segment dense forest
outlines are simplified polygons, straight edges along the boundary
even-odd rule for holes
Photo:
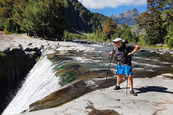
[[[173,47],[173,0],[147,0],[147,11],[142,13],[140,16],[135,19],[137,27],[146,32],[142,35],[138,35],[132,31],[130,27],[126,24],[117,25],[112,19],[105,16],[101,14],[96,13],[92,13],[87,9],[79,2],[76,0],[0,0],[0,30],[4,31],[5,34],[16,33],[26,33],[30,36],[40,37],[44,39],[54,40],[71,39],[88,39],[96,41],[110,41],[116,37],[120,37],[126,39],[130,42],[135,42],[140,44],[144,46],[149,45],[153,45],[161,43],[162,44],[168,44],[169,47]]]
[[[64,7],[63,0],[1,0],[0,3],[0,17],[1,15],[0,24],[0,29],[5,31],[3,32],[6,33],[20,33],[24,32],[31,36],[38,36],[44,38],[52,38],[57,37],[60,39],[62,35],[63,37],[63,33],[65,26],[65,11]]]

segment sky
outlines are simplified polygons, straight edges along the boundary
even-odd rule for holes
[[[77,0],[80,2],[89,10],[94,13],[100,13],[104,15],[109,17],[111,15],[119,15],[119,14],[131,9],[135,8],[140,12],[145,12],[147,9],[147,0]]]

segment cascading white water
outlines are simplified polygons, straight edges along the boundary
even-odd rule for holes
[[[37,62],[33,68],[29,73],[21,88],[18,92],[17,94],[11,102],[4,111],[2,115],[18,114],[19,113],[25,110],[29,109],[29,105],[32,103],[37,102],[35,101],[39,100],[60,88],[59,81],[59,77],[55,76],[55,74],[53,70],[53,66],[54,67],[51,61],[45,56],[44,58]]]

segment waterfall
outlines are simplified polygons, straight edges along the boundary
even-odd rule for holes
[[[54,67],[51,61],[45,56],[43,59],[39,60],[32,69],[29,73],[20,90],[19,90],[14,98],[4,111],[2,115],[18,114],[25,110],[29,109],[29,105],[39,100],[60,88],[60,85],[58,84],[59,80],[59,77],[55,76],[55,74],[53,70],[53,66]]]

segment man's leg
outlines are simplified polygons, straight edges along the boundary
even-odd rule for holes
[[[117,83],[114,89],[115,90],[121,89],[120,88],[120,83],[122,79],[122,75],[118,75],[117,78]]]
[[[135,96],[136,96],[138,95],[134,92],[133,87],[133,80],[132,75],[127,75],[128,79],[128,83],[130,87],[130,93]]]
[[[128,82],[130,89],[133,89],[133,82],[132,75],[127,75],[128,79]]]
[[[117,85],[120,85],[120,83],[122,79],[122,75],[118,75],[117,80]]]

